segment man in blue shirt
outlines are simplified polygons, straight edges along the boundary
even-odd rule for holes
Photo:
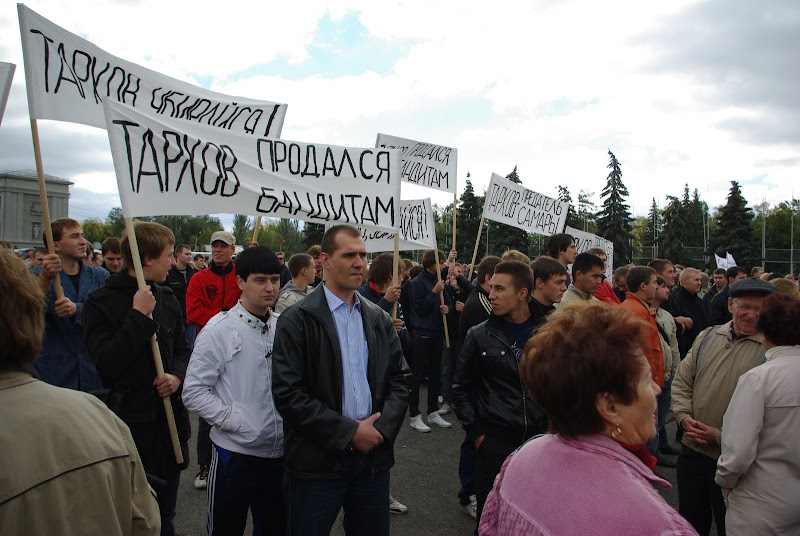
[[[342,507],[344,511],[344,528],[347,535],[389,535],[389,470],[394,463],[393,445],[407,408],[406,368],[399,339],[390,317],[375,304],[357,295],[366,266],[366,249],[358,229],[347,225],[337,225],[326,231],[321,244],[321,259],[328,279],[297,305],[286,310],[278,319],[273,354],[273,393],[276,406],[284,419],[286,484],[283,497],[288,505],[288,535],[328,535]]]

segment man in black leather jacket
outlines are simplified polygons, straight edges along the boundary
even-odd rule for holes
[[[289,534],[305,535],[328,534],[341,508],[345,509],[344,525],[346,534],[389,535],[389,469],[394,465],[393,444],[403,420],[408,403],[407,371],[399,339],[389,315],[367,299],[360,299],[355,292],[361,285],[362,274],[366,269],[366,250],[358,230],[348,225],[337,225],[326,231],[322,241],[322,261],[328,277],[325,283],[314,290],[299,304],[286,310],[278,320],[273,353],[273,393],[276,405],[284,420],[285,446],[285,466],[288,476],[284,499],[288,505]]]
[[[489,297],[494,311],[489,319],[469,330],[463,345],[456,371],[454,390],[455,410],[461,424],[474,440],[477,449],[476,480],[476,491],[478,507],[478,522],[487,497],[506,457],[529,438],[547,431],[547,417],[533,402],[523,385],[519,373],[519,364],[525,344],[536,326],[544,322],[544,316],[531,303],[531,294],[534,284],[532,271],[529,265],[520,261],[506,261],[498,264],[492,277]]]

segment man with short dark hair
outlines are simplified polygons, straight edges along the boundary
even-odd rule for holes
[[[444,270],[445,256],[441,250],[428,250],[423,255],[422,261],[423,271],[411,282],[412,311],[413,331],[412,335],[410,363],[412,373],[410,382],[409,413],[411,427],[420,432],[432,431],[423,421],[419,409],[419,387],[424,377],[428,376],[427,411],[427,423],[447,429],[452,425],[439,414],[438,397],[441,393],[441,365],[445,324],[442,315],[447,315],[453,305],[449,293],[444,293],[445,305],[441,305],[440,295],[444,290],[445,284],[444,280],[437,281],[436,272]]]
[[[235,240],[232,234],[226,231],[216,231],[211,235],[212,261],[207,268],[194,274],[188,284],[186,295],[186,319],[188,323],[196,325],[199,333],[210,319],[220,312],[229,310],[236,305],[242,293],[237,283],[235,265],[231,260],[235,251]],[[194,487],[199,490],[206,489],[208,472],[212,453],[209,436],[210,426],[205,420],[200,419],[197,436],[197,457],[200,468],[194,482]]]
[[[597,289],[593,294],[598,299],[606,303],[618,305],[621,303],[608,280],[604,277]],[[586,252],[597,256],[604,262],[604,273],[607,269],[607,264],[608,260],[606,252],[602,248],[594,247],[587,250]]]
[[[194,256],[193,261],[195,269],[199,271],[203,270],[206,266],[207,261],[205,255],[199,253]]]
[[[101,287],[109,274],[104,268],[82,263],[87,255],[87,244],[80,223],[70,218],[62,218],[51,221],[51,227],[56,254],[44,256],[41,266],[32,268],[32,273],[38,277],[38,282],[47,299],[45,318],[46,323],[42,349],[38,359],[31,365],[41,380],[56,386],[90,392],[102,388],[101,380],[87,350],[82,317],[83,306],[90,293]],[[57,299],[54,281],[58,276],[64,293],[64,298]]]
[[[307,296],[309,292],[313,290],[312,284],[315,278],[315,266],[313,258],[309,255],[304,253],[297,253],[290,258],[288,268],[291,274],[292,278],[289,283],[282,287],[278,293],[278,298],[275,304],[275,311],[280,314],[290,306],[298,302]]]
[[[555,307],[559,309],[573,302],[598,300],[593,295],[603,280],[605,267],[604,263],[598,256],[588,253],[581,253],[576,256],[572,266],[573,282],[569,285],[560,302]]]
[[[389,316],[376,305],[357,295],[366,265],[366,248],[357,228],[337,224],[326,231],[321,243],[321,259],[328,280],[298,304],[286,310],[278,319],[273,356],[272,390],[276,405],[284,420],[285,446],[284,466],[288,474],[284,482],[284,499],[288,504],[287,534],[298,536],[328,534],[343,506],[345,533],[350,534],[389,536],[389,470],[394,462],[393,445],[405,415],[408,393],[401,344]]]
[[[190,280],[196,271],[191,265],[191,251],[188,245],[184,244],[180,244],[175,249],[175,265],[170,268],[165,282],[174,293],[180,305],[183,318],[186,337],[190,347],[193,347],[197,331],[197,326],[193,324],[188,323],[186,317],[186,295]]]
[[[118,273],[122,266],[122,259],[120,245],[120,239],[116,237],[109,237],[102,242],[101,247],[103,262],[102,267],[106,269],[111,274]]]
[[[728,304],[732,314],[732,320],[720,326],[713,326],[700,333],[691,349],[679,366],[672,387],[673,408],[677,424],[684,430],[682,452],[677,461],[677,478],[679,502],[678,510],[695,528],[699,534],[709,534],[712,515],[719,534],[725,534],[725,505],[720,486],[714,481],[720,450],[721,429],[725,412],[741,375],[764,361],[764,352],[762,336],[757,329],[761,303],[765,297],[775,291],[774,286],[762,280],[745,278],[730,286]]]
[[[285,260],[285,256],[284,252],[280,251],[276,253],[276,255],[281,266],[280,288],[282,288],[290,281],[292,277],[289,269]]]
[[[245,249],[237,258],[237,282],[241,292],[241,299],[230,311],[218,313],[208,322],[198,338],[187,372],[182,396],[187,408],[194,411],[211,425],[212,459],[208,479],[208,533],[212,536],[216,534],[244,534],[249,506],[252,515],[255,534],[284,534],[285,516],[281,490],[284,452],[283,421],[276,408],[271,391],[272,377],[272,355],[277,316],[270,308],[279,289],[281,266],[275,254],[262,245]]]
[[[716,268],[713,273],[713,280],[714,284],[705,293],[702,298],[704,307],[708,316],[710,303],[714,296],[725,288],[726,284],[726,270],[722,268]]]
[[[727,283],[721,291],[708,302],[707,313],[708,325],[716,325],[723,324],[731,320],[732,316],[727,306],[731,285],[736,282],[747,277],[746,269],[736,266],[728,268],[725,272],[725,281]]]
[[[32,252],[32,267],[42,266],[43,261],[44,257],[49,253],[46,247],[36,247]]]
[[[573,236],[565,233],[559,233],[551,236],[548,241],[548,252],[551,257],[557,260],[566,268],[575,261],[577,254],[577,249],[575,244],[575,240]],[[567,283],[568,287],[572,283],[572,279],[567,272]]]
[[[323,266],[321,256],[322,251],[320,245],[312,245],[306,252],[306,254],[310,255],[313,259],[315,266],[315,278],[312,283],[312,287],[316,288],[322,281],[323,273]]]
[[[621,303],[625,300],[626,294],[628,290],[627,281],[627,276],[629,268],[624,266],[616,269],[613,274],[614,284],[613,289],[615,294]]]
[[[497,264],[491,280],[490,298],[493,311],[489,319],[470,329],[464,342],[456,370],[454,389],[455,410],[461,424],[474,441],[477,450],[476,477],[477,512],[478,522],[487,497],[506,457],[530,437],[547,431],[547,418],[532,401],[519,376],[519,364],[525,344],[536,328],[530,298],[534,283],[531,267],[522,261],[507,261]]]
[[[560,303],[567,289],[566,282],[567,270],[562,264],[549,257],[541,256],[530,263],[533,274],[534,284],[531,301],[531,308],[534,322],[538,325],[546,321],[546,316],[556,309],[554,305]]]

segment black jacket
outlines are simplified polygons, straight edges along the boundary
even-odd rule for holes
[[[453,397],[456,413],[462,425],[471,438],[476,438],[483,434],[523,442],[534,435],[546,433],[548,429],[548,419],[532,400],[524,385],[519,372],[519,363],[502,330],[502,318],[491,315],[488,320],[470,329],[463,344],[455,372],[453,387]],[[531,334],[546,321],[539,303],[531,300],[531,313],[534,317],[534,327]]]
[[[488,297],[488,293],[479,285],[475,285],[473,290],[468,297],[461,312],[459,324],[459,340],[465,341],[467,333],[469,329],[488,319],[492,313],[492,308]]]
[[[437,283],[437,276],[424,269],[419,275],[412,280],[410,289],[413,330],[413,335],[438,336],[444,336],[444,325],[440,311],[441,299],[439,294],[435,294],[431,291]],[[454,311],[454,303],[449,292],[442,290],[446,304],[450,311]],[[445,289],[448,287],[445,281]]]
[[[276,406],[284,419],[285,449],[285,468],[298,478],[338,478],[342,472],[345,450],[356,431],[357,423],[342,415],[342,359],[337,331],[323,289],[318,287],[299,304],[286,310],[278,319],[273,352],[273,372],[272,389]],[[400,342],[389,316],[370,300],[362,299],[361,312],[369,351],[367,377],[371,392],[373,413],[380,412],[381,416],[373,425],[384,437],[384,442],[369,453],[372,471],[387,470],[394,464],[393,443],[403,422],[408,402],[407,374],[408,368],[403,357]]]
[[[705,311],[701,299],[681,286],[675,291],[671,291],[668,300],[662,304],[662,307],[674,316],[683,316],[692,318],[693,324],[691,329],[681,331],[679,326],[678,337],[677,335],[681,360],[683,359],[691,348],[697,336],[709,325],[706,319]]]
[[[169,287],[172,291],[180,304],[183,315],[184,323],[186,319],[186,293],[189,282],[197,270],[187,264],[185,275],[175,266],[169,269],[164,285]]]
[[[176,466],[165,416],[164,406],[153,385],[156,373],[150,340],[152,335],[157,332],[164,372],[177,376],[183,383],[191,351],[185,337],[183,320],[178,302],[170,289],[149,282],[156,301],[152,319],[132,308],[133,297],[138,289],[136,280],[122,271],[109,277],[104,286],[90,294],[83,307],[83,323],[87,346],[104,386],[108,388],[117,388],[126,391],[119,416],[129,426],[146,471],[160,477],[175,470]],[[187,442],[190,436],[189,416],[181,400],[181,387],[170,397],[184,459],[183,470],[189,463]]]
[[[728,299],[730,295],[730,290],[727,284],[723,289],[723,290],[717,293],[710,301],[707,308],[707,315],[708,325],[719,325],[727,323],[732,319],[732,315],[728,309]]]

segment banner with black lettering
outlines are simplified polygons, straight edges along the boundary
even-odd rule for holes
[[[613,261],[614,255],[614,246],[613,242],[592,233],[581,231],[572,227],[567,226],[564,232],[574,237],[577,253],[584,253],[589,249],[595,247],[602,249],[607,255],[606,277],[610,279],[613,275],[614,267]]]
[[[31,119],[49,119],[76,123],[105,128],[102,103],[106,101],[118,101],[148,113],[198,124],[208,125],[230,131],[266,137],[279,137],[283,126],[287,105],[267,101],[228,96],[181,81],[111,55],[93,44],[59,27],[22,4],[18,4],[18,8],[28,100]]]
[[[126,216],[177,215],[236,213],[269,217],[297,219],[320,224],[331,222],[370,226],[382,231],[393,232],[399,226],[400,156],[397,150],[366,148],[355,148],[296,142],[250,135],[149,114],[113,101],[104,101],[106,122],[123,211]]]
[[[16,66],[10,63],[0,62],[0,125],[1,125],[7,101],[9,95]]]
[[[436,248],[436,238],[434,220],[430,198],[415,200],[399,200],[400,212],[400,231],[399,250],[424,250]],[[383,231],[367,226],[357,226],[365,243],[367,252],[385,252],[394,250],[394,232]],[[334,224],[327,224],[328,229]]]
[[[493,172],[485,198],[483,216],[488,219],[547,236],[563,232],[568,210],[568,203],[540,194],[497,174]]]
[[[375,148],[399,149],[401,153],[401,180],[438,190],[452,193],[456,193],[457,171],[457,149],[378,133]]]

